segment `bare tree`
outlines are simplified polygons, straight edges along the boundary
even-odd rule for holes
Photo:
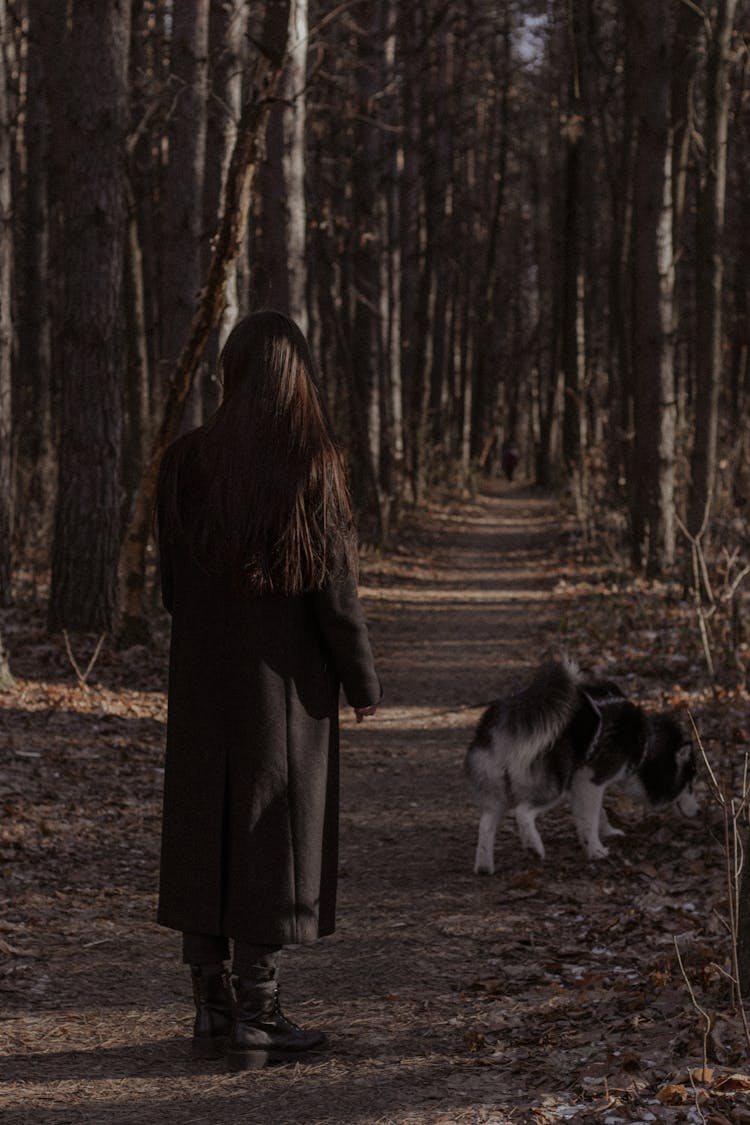
[[[659,575],[674,558],[675,402],[673,360],[673,304],[674,270],[672,231],[672,208],[669,51],[669,5],[667,0],[635,0],[628,10],[634,43],[629,62],[636,67],[637,147],[634,186],[634,241],[635,397],[635,504],[638,510],[633,525],[644,529],[646,541],[636,544],[638,552],[645,548],[647,574]]]
[[[12,415],[16,456],[14,519],[14,538],[27,549],[29,558],[36,548],[45,553],[49,542],[56,487],[56,461],[53,448],[52,372],[51,351],[51,309],[55,275],[50,259],[50,217],[48,183],[49,130],[46,89],[38,35],[31,33],[28,38],[25,54],[25,96],[23,108],[24,132],[18,136],[19,150],[23,152],[25,174],[21,178],[21,191],[14,200],[16,246],[14,250],[14,293],[18,350],[13,389]]]
[[[674,504],[695,524],[714,488],[723,505],[746,502],[750,478],[746,410],[750,395],[746,269],[748,151],[746,51],[732,49],[726,30],[750,31],[750,14],[734,0],[631,0],[378,1],[331,4],[319,0],[106,0],[96,5],[99,34],[84,48],[80,29],[94,1],[4,0],[14,19],[9,33],[15,261],[12,288],[14,343],[11,393],[13,480],[0,489],[24,562],[51,555],[45,508],[54,493],[57,450],[61,483],[53,599],[59,604],[63,572],[94,574],[85,597],[104,580],[98,536],[111,537],[108,559],[138,494],[128,547],[129,615],[142,620],[142,578],[154,455],[172,435],[177,416],[192,426],[219,403],[216,348],[241,309],[257,301],[282,306],[306,327],[324,380],[324,394],[347,452],[364,532],[394,538],[405,504],[426,502],[437,486],[473,487],[477,467],[496,472],[500,436],[516,438],[540,484],[572,486],[590,530],[600,516],[609,534],[629,534],[634,564],[657,574],[672,558]],[[103,79],[105,30],[123,3],[130,9],[129,137],[114,144],[109,122],[87,134],[90,174],[78,120],[117,98]],[[120,204],[97,208],[92,199],[114,155],[130,172],[124,294],[118,280]],[[258,170],[246,243],[233,210]],[[288,43],[282,83],[274,85],[269,26]],[[720,396],[720,342],[729,361],[725,401]],[[232,151],[243,151],[252,168],[228,171]],[[260,54],[268,65],[268,88],[250,65]],[[184,411],[184,393],[196,382],[201,390]],[[224,199],[232,200],[215,237],[217,216]],[[729,470],[715,482],[712,469],[726,458]],[[114,305],[127,314],[124,336]],[[0,587],[10,585],[6,557]],[[269,159],[262,165],[261,125]],[[86,270],[90,289],[74,280]]]
[[[380,254],[376,193],[373,170],[380,162],[380,139],[374,99],[382,84],[380,38],[380,14],[376,4],[361,12],[357,33],[356,71],[357,103],[352,174],[352,271],[354,310],[351,323],[350,362],[350,393],[351,427],[355,442],[354,484],[362,507],[376,522],[375,538],[381,539],[384,527],[380,469],[381,381],[381,338],[379,318]]]
[[[676,253],[678,253],[685,235],[684,218],[690,151],[696,128],[695,96],[698,59],[704,26],[704,20],[699,7],[691,3],[681,2],[676,8],[671,91],[671,112],[673,131],[673,239]]]
[[[502,301],[498,291],[501,274],[498,267],[501,250],[501,237],[508,192],[508,163],[510,151],[510,104],[512,80],[512,6],[507,0],[502,6],[502,22],[500,32],[494,39],[489,56],[497,93],[496,101],[490,103],[491,111],[497,118],[499,135],[496,158],[491,153],[492,169],[490,202],[491,206],[487,234],[487,248],[477,295],[478,308],[477,319],[478,343],[476,361],[473,411],[477,433],[475,443],[482,437],[486,440],[485,450],[499,446],[500,430],[509,420],[501,416],[497,408],[499,369],[498,342]]]
[[[725,212],[729,91],[728,74],[730,41],[738,0],[719,0],[713,18],[709,23],[706,80],[706,117],[704,130],[705,162],[700,193],[697,238],[697,375],[694,440],[692,453],[688,519],[688,529],[695,535],[703,523],[705,510],[712,497],[716,465],[719,397],[722,371],[722,299],[724,264],[723,243]]]
[[[257,241],[258,257],[255,268],[255,286],[259,301],[289,314],[306,333],[308,326],[306,283],[307,279],[305,174],[306,170],[306,93],[308,38],[308,0],[291,0],[289,10],[288,51],[277,103],[271,111],[267,132],[266,157],[261,173],[261,235]]]
[[[5,51],[7,42],[8,16],[6,0],[0,0],[0,605],[7,605],[11,598],[11,550],[13,517],[12,458],[12,415],[11,411],[12,385],[11,359],[12,355],[11,281],[12,277],[13,247],[10,114],[8,102],[8,82]]]
[[[243,81],[249,17],[247,0],[225,0],[211,5],[209,32],[209,98],[205,169],[203,187],[204,205],[202,251],[203,273],[208,270],[212,253],[211,238],[219,220],[225,185],[243,105]],[[219,405],[220,389],[217,377],[217,359],[220,348],[238,317],[242,302],[238,266],[242,259],[242,253],[232,263],[228,272],[224,306],[217,331],[209,341],[203,363],[202,395],[204,416],[212,414]],[[246,256],[248,247],[242,247]]]
[[[117,602],[117,565],[120,535],[120,493],[122,402],[126,355],[122,318],[125,230],[125,152],[130,5],[117,0],[76,0],[66,22],[54,5],[39,4],[45,69],[50,87],[52,170],[60,209],[58,237],[63,237],[66,250],[61,288],[59,348],[56,358],[61,386],[59,468],[49,608],[50,627],[107,632],[113,625]]]
[[[590,0],[577,0],[570,7],[571,76],[569,108],[564,130],[565,142],[565,191],[563,261],[562,279],[561,360],[564,374],[563,453],[568,479],[572,486],[580,519],[585,514],[585,450],[587,445],[585,400],[587,367],[586,328],[587,284],[584,241],[590,214],[590,172],[587,158],[591,145],[593,118],[590,91]]]
[[[215,230],[224,193],[227,174],[237,136],[237,127],[242,111],[242,85],[247,37],[247,0],[229,0],[211,7],[209,36],[210,48],[210,102],[208,119],[209,125],[206,149],[207,156],[204,189],[207,231]],[[226,303],[220,323],[218,345],[223,343],[237,318],[241,302],[235,261],[227,279]],[[214,381],[206,405],[209,411],[215,406],[218,389]],[[210,244],[206,244],[206,263],[210,262]]]
[[[162,219],[164,247],[161,305],[161,351],[160,374],[164,377],[173,369],[188,331],[202,277],[201,253],[203,209],[203,183],[205,166],[208,93],[208,46],[210,0],[173,0],[170,65],[174,97],[168,132],[168,158]],[[185,423],[188,428],[201,424],[203,410],[201,386],[196,383],[188,403]]]
[[[262,157],[266,126],[284,61],[289,7],[288,0],[268,0],[259,56],[250,80],[225,181],[220,219],[214,239],[211,261],[184,343],[170,380],[161,415],[136,495],[123,546],[120,571],[123,579],[124,606],[121,624],[121,638],[126,643],[142,642],[148,635],[144,601],[147,544],[149,540],[159,466],[165,450],[177,434],[185,402],[208,339],[220,320],[224,306],[228,276],[243,245],[253,183]]]
[[[0,691],[6,691],[11,690],[14,685],[14,679],[12,675],[9,663],[8,656],[3,640],[2,635],[0,635]]]
[[[287,258],[289,273],[289,310],[292,317],[306,333],[308,328],[306,287],[307,279],[305,174],[306,170],[306,90],[309,23],[308,18],[308,0],[292,0],[290,8],[289,47],[285,78],[284,147],[284,165],[287,211]]]

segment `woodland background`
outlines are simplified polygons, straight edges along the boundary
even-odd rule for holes
[[[403,513],[443,489],[470,490],[478,472],[496,473],[503,441],[517,443],[526,477],[570,496],[582,533],[651,578],[669,572],[677,560],[704,614],[722,602],[730,642],[738,652],[741,628],[737,594],[745,569],[750,472],[747,263],[750,239],[748,84],[749,11],[735,0],[412,0],[291,0],[0,0],[0,603],[30,592],[47,600],[49,627],[144,638],[150,598],[148,542],[156,464],[167,441],[212,413],[220,397],[214,368],[221,339],[240,312],[266,305],[287,309],[309,334],[349,465],[362,537],[378,543],[397,543]]]
[[[747,1013],[738,996],[750,988],[750,870],[747,854],[750,435],[748,344],[750,8],[734,0],[225,0],[0,0],[0,634],[2,749],[0,979],[5,1009],[2,1101],[17,1122],[194,1120],[209,1105],[211,1120],[354,1121],[447,1122],[597,1120],[750,1122]],[[269,1071],[250,1085],[185,1070],[190,1000],[170,937],[152,923],[158,853],[168,621],[157,609],[151,521],[156,466],[166,443],[216,409],[218,347],[238,314],[267,305],[288,309],[308,333],[347,458],[363,550],[363,597],[388,686],[378,722],[348,731],[342,806],[342,925],[332,958],[290,962],[303,1016],[336,1030],[336,1051],[301,1082]],[[615,807],[627,834],[605,865],[583,865],[567,817],[550,818],[551,865],[532,867],[505,830],[506,867],[494,881],[471,875],[476,823],[461,786],[460,761],[485,699],[561,646],[646,704],[689,713],[706,753],[699,775],[702,817],[688,825]],[[518,445],[520,482],[496,481],[504,442]]]

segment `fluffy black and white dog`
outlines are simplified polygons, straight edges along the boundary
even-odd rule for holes
[[[590,860],[608,855],[601,838],[623,834],[611,825],[601,804],[606,787],[619,781],[630,795],[656,808],[674,802],[685,816],[694,816],[699,810],[692,791],[695,762],[692,746],[674,719],[664,714],[648,714],[627,699],[611,681],[587,681],[573,663],[566,660],[541,666],[526,689],[492,704],[481,717],[465,759],[465,770],[481,813],[474,871],[479,874],[493,874],[495,834],[500,820],[510,808],[514,811],[522,844],[544,857],[544,847],[534,820],[568,793],[578,834]]]

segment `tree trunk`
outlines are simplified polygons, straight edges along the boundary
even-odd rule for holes
[[[174,90],[174,105],[168,131],[168,151],[163,222],[164,248],[161,311],[161,347],[160,370],[163,377],[174,368],[188,332],[202,277],[201,260],[203,205],[203,180],[205,167],[208,90],[208,40],[210,0],[173,0],[172,37],[170,57],[171,79]],[[185,428],[201,425],[203,413],[202,388],[196,380],[186,409]]]
[[[123,520],[126,520],[150,440],[154,366],[159,360],[154,354],[154,327],[158,320],[156,309],[158,293],[153,205],[158,164],[155,154],[155,134],[161,123],[155,122],[160,104],[156,93],[164,79],[160,72],[161,44],[154,18],[153,0],[131,0],[131,44],[129,66],[130,131],[128,142],[127,229],[125,276],[128,356],[123,457]]]
[[[238,126],[237,135],[225,183],[221,219],[213,244],[213,254],[200,299],[195,309],[186,340],[170,381],[160,421],[140,483],[122,552],[121,571],[123,577],[125,607],[121,628],[123,643],[134,643],[148,637],[144,608],[146,555],[160,462],[165,450],[177,434],[184,404],[206,343],[222,314],[228,276],[243,244],[253,182],[261,158],[269,110],[274,97],[284,57],[288,19],[288,1],[276,0],[267,5],[261,56],[258,60]]]
[[[51,328],[51,294],[53,275],[50,259],[50,215],[48,199],[48,164],[49,130],[46,87],[36,26],[33,22],[28,41],[26,63],[27,92],[23,138],[26,157],[25,192],[23,200],[16,200],[16,213],[23,207],[23,221],[16,225],[17,290],[22,292],[22,305],[17,311],[19,361],[13,388],[13,416],[14,444],[17,454],[15,517],[17,539],[28,547],[41,542],[46,553],[50,536],[56,484],[56,466],[53,448]]]
[[[499,139],[496,158],[492,153],[491,183],[495,185],[488,225],[485,257],[481,267],[481,279],[477,287],[477,299],[475,365],[472,399],[472,451],[477,454],[488,436],[496,436],[503,420],[498,417],[495,407],[499,385],[497,293],[499,247],[508,179],[507,171],[510,148],[509,112],[513,72],[511,64],[512,26],[511,4],[505,0],[502,18],[502,34],[494,45],[491,61],[496,88],[500,91],[494,112],[497,117]]]
[[[2,635],[0,635],[0,691],[9,691],[13,689],[15,682],[10,669],[8,655],[4,643]]]
[[[628,50],[634,46],[632,35],[618,56],[624,59],[625,80],[619,144],[610,143],[605,133],[604,116],[602,112],[602,132],[605,137],[610,198],[609,309],[608,335],[611,372],[608,389],[608,405],[610,425],[610,440],[608,446],[608,466],[615,493],[626,500],[626,510],[631,519],[636,506],[634,498],[629,495],[635,487],[636,475],[632,467],[634,462],[633,405],[634,388],[632,283],[633,279],[633,186],[637,131],[635,104],[636,81],[635,66]],[[639,564],[642,533],[634,534],[631,526],[631,544],[638,542]]]
[[[124,456],[123,481],[126,500],[123,506],[123,517],[126,516],[142,467],[150,437],[150,409],[151,387],[146,322],[144,263],[138,226],[137,206],[132,189],[132,183],[127,184],[127,216],[126,269],[125,273],[128,346],[128,365],[125,401],[126,417],[124,432]]]
[[[381,86],[378,32],[381,15],[376,4],[361,14],[362,26],[358,29],[356,85],[358,96],[352,172],[353,248],[352,254],[354,306],[350,352],[351,397],[351,430],[355,439],[355,456],[351,467],[355,499],[360,510],[373,524],[371,533],[376,542],[382,541],[384,527],[383,506],[380,485],[380,443],[381,409],[380,396],[381,340],[379,319],[380,243],[373,168],[378,166],[380,155],[380,140],[375,114],[375,96]]]
[[[548,43],[545,135],[539,153],[535,152],[531,162],[533,213],[536,217],[534,228],[534,255],[538,264],[539,314],[537,368],[537,442],[535,450],[535,478],[538,485],[546,488],[559,487],[562,475],[562,427],[564,391],[564,373],[562,361],[562,309],[564,245],[563,239],[565,194],[563,177],[565,140],[560,130],[560,82],[566,50],[560,37],[566,23],[561,18],[554,21]]]
[[[671,112],[673,127],[673,238],[675,253],[679,257],[682,244],[686,188],[691,142],[695,130],[694,91],[697,62],[704,22],[700,10],[691,4],[682,2],[677,5],[673,58],[671,96]]]
[[[637,0],[629,11],[635,48],[630,54],[631,62],[637,65],[636,88],[638,135],[634,187],[635,242],[634,247],[634,290],[636,390],[635,401],[635,471],[638,483],[636,504],[639,509],[634,525],[643,524],[648,544],[637,543],[639,553],[646,549],[646,567],[648,576],[658,576],[674,559],[675,403],[673,361],[673,298],[674,270],[672,241],[671,148],[669,108],[669,6],[666,0]]]
[[[591,145],[592,119],[589,76],[590,0],[577,0],[571,9],[570,43],[572,52],[569,109],[564,129],[565,143],[565,200],[562,278],[563,283],[561,356],[565,390],[563,417],[563,455],[567,476],[575,499],[579,520],[586,518],[585,450],[587,445],[585,400],[586,388],[586,331],[585,318],[586,288],[584,242],[590,212],[587,155]]]
[[[164,254],[162,216],[164,204],[164,176],[166,165],[165,138],[172,91],[169,85],[169,58],[164,7],[153,0],[133,0],[131,22],[130,94],[131,128],[129,143],[129,178],[131,194],[131,213],[129,219],[129,283],[133,288],[133,295],[142,288],[143,300],[143,326],[138,326],[139,313],[134,309],[132,332],[145,332],[145,340],[137,338],[130,340],[132,370],[148,374],[149,418],[155,405],[161,398],[163,373],[159,367],[161,352],[160,327],[160,307]],[[136,479],[142,467],[142,461],[133,468]],[[146,447],[150,436],[148,432],[142,436]],[[135,277],[140,259],[140,278]],[[143,353],[144,345],[146,354],[145,368]]]
[[[699,202],[696,256],[697,288],[697,376],[694,440],[692,455],[688,512],[688,529],[695,535],[700,529],[713,495],[716,461],[719,398],[722,369],[722,301],[724,254],[723,247],[729,102],[729,48],[737,0],[719,0],[710,31],[706,73],[705,167]]]
[[[473,295],[468,288],[456,300],[455,310],[459,318],[459,327],[456,338],[455,368],[460,380],[459,387],[460,480],[463,490],[469,489],[471,482],[472,431],[474,378],[474,352]],[[470,264],[467,260],[466,265],[466,275],[468,276]]]
[[[738,985],[741,998],[750,997],[750,844],[750,832],[746,832],[744,839],[744,861],[740,881],[738,912],[737,956],[739,975]]]
[[[208,235],[215,230],[219,219],[225,184],[243,105],[242,81],[244,65],[243,55],[248,26],[248,0],[228,0],[211,6],[209,38],[210,49],[209,70],[210,92],[204,182],[204,236],[202,242],[202,273],[206,273],[211,259],[211,247]],[[202,384],[204,416],[211,416],[220,404],[221,392],[217,376],[217,363],[219,351],[240,314],[237,269],[241,255],[237,257],[228,273],[224,307],[217,333],[213,334],[202,365],[204,373]]]
[[[52,172],[59,201],[66,252],[61,301],[58,363],[61,383],[59,469],[49,609],[49,627],[102,632],[112,628],[117,606],[117,567],[120,533],[120,490],[122,403],[126,353],[122,320],[125,229],[125,141],[127,126],[127,70],[130,6],[118,0],[76,0],[62,39],[55,21],[40,20],[51,99]],[[46,15],[50,9],[42,3],[39,10]]]
[[[418,342],[416,328],[420,267],[419,222],[420,201],[418,160],[419,154],[419,60],[416,55],[420,15],[419,7],[409,6],[401,12],[399,23],[398,60],[403,77],[403,93],[401,107],[402,124],[397,158],[399,197],[398,203],[399,217],[398,241],[399,245],[400,357],[401,388],[404,418],[404,483],[411,483],[411,499],[414,500],[412,471],[414,438],[411,405],[414,399],[414,386],[417,375]]]
[[[306,334],[308,328],[307,301],[306,207],[305,192],[306,157],[305,152],[306,124],[306,98],[308,29],[308,0],[292,0],[290,7],[289,50],[285,76],[284,142],[284,178],[286,189],[287,215],[287,260],[289,275],[289,314]]]
[[[261,173],[262,215],[259,258],[254,279],[257,296],[260,303],[287,313],[307,332],[306,265],[305,138],[308,28],[307,23],[307,0],[291,0],[288,33],[289,50],[280,88],[280,97],[270,114],[267,134],[266,157]]]
[[[290,306],[287,231],[286,185],[284,175],[284,107],[280,99],[271,109],[266,133],[265,156],[259,175],[260,201],[260,218],[253,242],[253,260],[252,283],[256,305],[288,313]]]
[[[397,0],[388,0],[385,9],[385,20],[389,29],[384,46],[384,88],[392,93],[384,98],[383,113],[390,130],[386,135],[384,150],[387,159],[381,235],[384,253],[381,303],[384,311],[382,327],[385,383],[383,404],[385,419],[381,457],[381,485],[390,505],[398,506],[403,496],[405,442],[404,438],[403,395],[401,368],[401,249],[398,237],[399,221],[399,193],[398,150],[399,109],[393,92],[397,82]],[[389,507],[389,525],[393,514]]]
[[[8,99],[8,77],[6,68],[5,47],[8,30],[8,16],[6,0],[0,0],[0,605],[8,605],[11,600],[11,552],[13,517],[12,443],[12,318],[11,314],[13,246],[11,167],[11,126]]]

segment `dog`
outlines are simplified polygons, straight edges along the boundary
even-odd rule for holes
[[[656,808],[675,803],[682,814],[691,818],[699,811],[692,789],[696,768],[693,746],[669,714],[648,714],[627,699],[612,681],[587,681],[574,663],[566,659],[541,666],[526,689],[491,704],[481,717],[465,759],[465,771],[480,811],[478,838],[474,870],[478,874],[494,874],[494,841],[498,824],[508,809],[514,811],[522,844],[544,858],[545,848],[534,821],[568,793],[578,835],[589,859],[606,858],[608,851],[601,839],[624,834],[610,824],[602,804],[606,787],[619,782],[632,797]]]

